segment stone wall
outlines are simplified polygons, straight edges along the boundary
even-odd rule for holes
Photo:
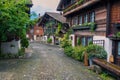
[[[1,43],[1,52],[3,53],[7,53],[5,54],[10,53],[14,54],[18,53],[18,52],[20,48],[20,41],[16,41],[14,40],[10,42],[5,42]]]

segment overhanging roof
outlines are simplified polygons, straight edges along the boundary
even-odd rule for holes
[[[65,0],[60,0],[60,1],[57,7],[57,11],[62,11],[63,9],[62,8],[62,4],[64,1]]]
[[[46,12],[42,18],[39,23],[40,25],[43,21],[45,16],[48,15],[50,17],[51,17],[57,21],[63,23],[63,24],[66,23],[66,18],[61,15],[62,14],[51,12]]]

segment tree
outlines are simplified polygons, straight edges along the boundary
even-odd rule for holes
[[[25,0],[18,0],[20,1],[16,0],[0,0],[0,42],[5,42],[10,41],[14,39],[18,40],[21,39],[25,39],[26,37],[26,26],[29,22],[29,16],[27,12],[29,10],[26,5]]]

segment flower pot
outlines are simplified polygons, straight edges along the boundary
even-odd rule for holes
[[[93,60],[92,62],[93,58],[94,57],[90,57],[89,60],[89,66],[92,66],[93,64]]]

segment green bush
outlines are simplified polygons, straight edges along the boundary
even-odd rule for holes
[[[93,57],[105,59],[107,58],[107,53],[104,49],[103,47],[97,45],[91,44],[92,45],[88,45],[86,48],[86,52],[87,52],[89,57]]]
[[[81,39],[79,37],[77,40],[77,45],[81,45]]]
[[[50,38],[48,38],[47,41],[47,43],[52,43],[52,39]]]
[[[85,50],[85,47],[81,46],[76,46],[78,47],[74,47],[73,52],[73,53],[72,57],[77,60],[82,61],[83,61],[83,56],[84,58],[83,54]]]
[[[21,45],[23,48],[27,48],[29,46],[29,42],[27,38],[23,38],[22,40],[21,38]]]
[[[1,52],[0,57],[0,59],[9,59],[18,58],[17,54],[10,54],[12,53],[2,54]]]
[[[66,33],[62,39],[60,41],[60,46],[63,48],[70,46],[72,46],[71,43],[71,41],[69,39],[69,33]]]
[[[65,40],[61,42],[61,47],[64,48],[70,46],[71,46],[71,41],[67,40]]]
[[[64,52],[67,56],[72,57],[73,51],[73,47],[72,46],[68,46],[64,48]]]

